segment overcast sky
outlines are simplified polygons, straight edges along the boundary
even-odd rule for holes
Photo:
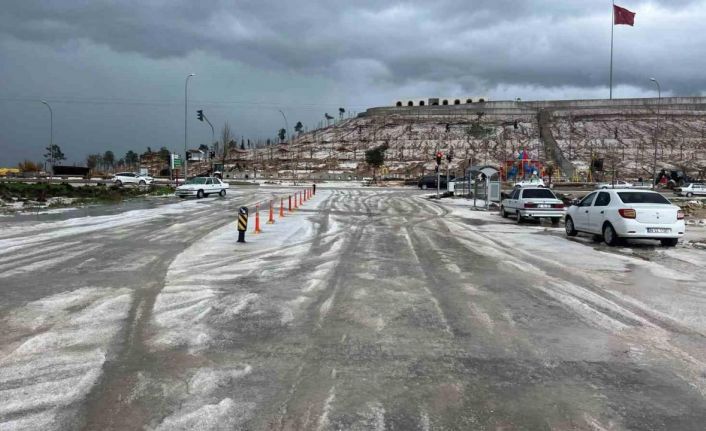
[[[184,79],[188,73],[197,73],[189,85],[189,147],[210,142],[210,128],[196,120],[196,109],[203,109],[218,130],[228,120],[237,135],[253,138],[274,136],[284,122],[278,108],[285,112],[291,129],[297,121],[314,128],[326,112],[337,116],[338,106],[355,113],[406,98],[486,96],[493,100],[607,98],[612,2],[592,0],[448,0],[397,2],[389,1],[151,0],[5,0],[0,13],[0,166],[14,165],[23,158],[38,160],[49,139],[49,110],[37,100],[48,99],[54,110],[54,138],[71,162],[83,162],[87,153],[113,150],[119,158],[128,150],[143,152],[147,146],[184,151]],[[617,3],[636,12],[635,27],[615,27],[614,97],[647,97],[656,94],[649,77],[657,76],[666,95],[703,95],[706,89],[706,31],[706,1],[673,0],[650,1],[628,0]]]

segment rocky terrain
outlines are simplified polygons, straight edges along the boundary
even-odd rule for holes
[[[516,161],[522,152],[542,166],[550,162],[555,166],[555,175],[576,181],[609,179],[613,174],[624,179],[650,178],[652,172],[655,143],[657,148],[657,168],[680,170],[695,178],[703,178],[706,173],[706,98],[632,99],[528,102],[488,102],[443,106],[413,106],[372,108],[355,118],[342,120],[327,127],[300,134],[290,142],[228,157],[232,160],[254,163],[257,170],[281,173],[306,170],[321,175],[369,175],[369,168],[364,164],[366,150],[383,145],[387,146],[385,174],[395,177],[414,177],[434,170],[434,152],[454,150],[451,169],[460,172],[470,164],[507,165],[506,161]],[[603,160],[603,170],[590,170],[591,160]]]

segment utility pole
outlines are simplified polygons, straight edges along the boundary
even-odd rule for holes
[[[50,161],[52,172],[52,178],[53,176],[54,155],[53,140],[53,111],[49,103],[45,100],[41,100],[41,103],[47,106],[50,112],[50,148],[49,146],[50,152]]]
[[[659,120],[661,100],[661,87],[658,81],[654,78],[650,78],[650,81],[654,82],[657,86],[658,92],[658,98],[657,113],[658,121],[657,126],[653,134],[654,146],[653,165],[652,186],[652,190],[656,189],[657,175],[657,131],[659,127]]]
[[[195,75],[193,72],[186,77],[185,84],[185,106],[184,104],[185,112],[185,116],[184,125],[185,135],[184,133],[185,141],[184,148],[185,150],[183,163],[184,165],[184,181],[186,182],[188,179],[187,174],[188,176],[187,156],[188,148],[187,125],[187,121],[188,115],[187,117],[188,101],[188,87],[189,79]]]

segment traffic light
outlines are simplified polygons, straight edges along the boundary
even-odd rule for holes
[[[440,165],[442,160],[443,155],[441,151],[438,151],[436,154],[436,161],[437,165]]]
[[[197,118],[198,120],[203,122],[204,118],[203,110],[197,110]]]

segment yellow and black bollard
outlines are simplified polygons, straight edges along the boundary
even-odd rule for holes
[[[239,233],[237,242],[241,243],[245,243],[245,233],[247,229],[248,219],[248,207],[240,207],[238,215],[238,221],[237,226]]]

